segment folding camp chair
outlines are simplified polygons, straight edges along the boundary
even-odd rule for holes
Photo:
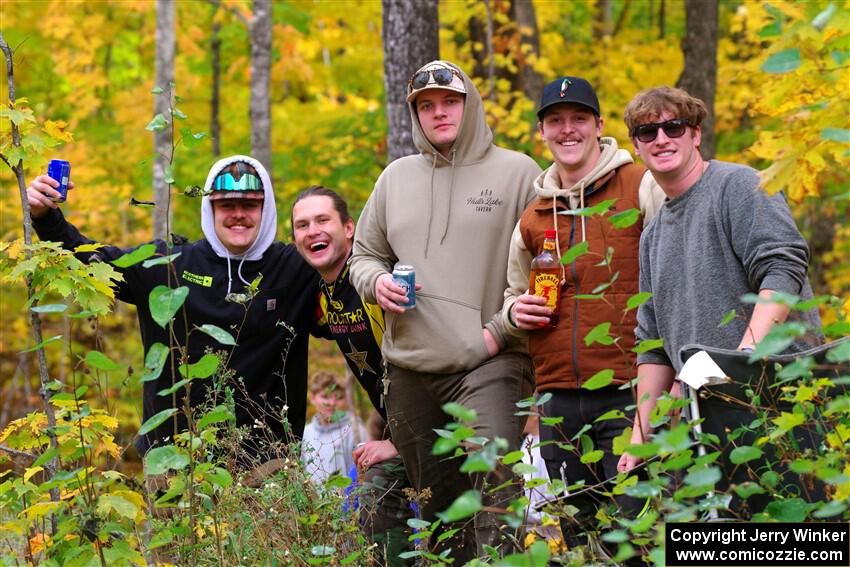
[[[699,442],[703,433],[715,435],[720,441],[720,457],[717,462],[723,474],[715,488],[723,491],[747,481],[757,482],[762,473],[769,470],[778,457],[773,443],[762,445],[763,454],[757,459],[735,465],[730,458],[731,453],[737,446],[754,446],[762,434],[757,427],[745,429],[741,435],[733,441],[729,441],[729,433],[761,417],[753,405],[753,397],[759,397],[759,407],[767,408],[767,418],[778,417],[781,412],[791,412],[793,404],[781,398],[776,376],[778,365],[785,366],[803,357],[811,357],[814,361],[812,372],[813,378],[850,376],[850,362],[834,363],[827,359],[828,352],[849,341],[850,336],[797,354],[772,356],[749,364],[750,353],[687,344],[680,351],[681,360],[686,363],[677,377],[688,387],[684,388],[691,401],[688,419],[695,421],[694,430]],[[791,472],[786,465],[772,469],[779,474],[779,480],[773,491],[795,495],[809,503],[825,498],[824,484],[816,479]],[[819,431],[816,423],[804,423],[790,430],[788,439],[800,450],[810,449],[817,452],[824,439],[825,432]],[[744,501],[733,493],[729,508],[737,516],[747,517],[762,511],[774,499],[773,494],[755,494]],[[830,395],[847,394],[847,386],[841,381],[830,390]],[[782,382],[781,385],[792,385],[799,381],[795,379]],[[705,455],[706,448],[699,443],[698,451]],[[717,518],[716,510],[711,517]]]

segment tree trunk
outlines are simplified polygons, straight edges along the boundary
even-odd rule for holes
[[[221,67],[220,63],[221,47],[221,40],[219,36],[220,26],[219,22],[213,22],[211,32],[210,42],[211,54],[211,95],[210,118],[210,135],[212,143],[212,152],[214,156],[220,156],[220,136],[221,136],[219,115],[220,105],[220,85]],[[215,11],[212,16],[215,17]],[[218,8],[216,5],[216,12]]]
[[[170,165],[173,148],[173,118],[170,114],[171,100],[173,93],[175,49],[175,0],[157,0],[156,25],[156,85],[164,91],[154,98],[154,114],[162,114],[168,123],[167,127],[154,133],[155,158],[153,165],[153,198],[155,205],[153,213],[153,238],[167,240],[171,220],[170,207],[170,184],[166,182],[166,167]]]
[[[686,20],[686,32],[681,45],[684,56],[684,68],[677,82],[677,86],[685,90],[690,94],[704,101],[708,114],[702,125],[701,154],[706,159],[714,158],[716,146],[714,130],[714,103],[717,79],[717,54],[718,8],[717,0],[685,0]]]
[[[599,40],[606,36],[609,36],[611,32],[611,11],[612,9],[610,0],[596,0],[595,5],[595,11],[592,31],[594,40]]]
[[[659,27],[659,39],[663,39],[666,34],[666,0],[660,0],[658,25]]]
[[[408,155],[418,153],[412,139],[412,126],[406,98],[408,80],[415,71],[425,63],[439,58],[438,15],[438,0],[382,0],[383,12],[383,22],[382,35],[384,51],[384,76],[388,125],[388,151],[389,161]],[[408,17],[413,13],[417,17]]]
[[[519,71],[520,88],[530,100],[537,104],[541,97],[544,84],[543,78],[532,66],[528,59],[539,56],[540,50],[539,32],[536,20],[536,14],[531,0],[514,0],[511,9],[519,32],[519,51],[516,58]]]
[[[254,0],[254,9],[253,18],[250,26],[251,48],[251,86],[250,115],[252,127],[251,136],[252,154],[267,170],[272,177],[271,143],[270,88],[271,53],[272,33],[272,5],[271,0]]]

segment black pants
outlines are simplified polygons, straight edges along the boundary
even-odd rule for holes
[[[550,479],[563,479],[567,487],[583,480],[586,487],[595,485],[617,475],[619,456],[612,453],[613,441],[630,423],[635,411],[626,412],[624,408],[634,404],[631,389],[619,390],[617,386],[609,386],[593,391],[581,389],[569,390],[548,390],[553,396],[541,407],[541,417],[564,417],[563,423],[553,426],[546,426],[541,419],[540,432],[541,442],[552,441],[574,445],[576,450],[569,451],[553,443],[541,446],[541,454],[545,462]],[[595,515],[599,505],[616,505],[623,516],[634,517],[640,509],[642,502],[627,496],[619,496],[613,499],[598,496],[578,499],[569,503],[580,507],[574,521],[561,517],[560,522],[565,543],[571,548],[585,544],[587,540],[583,534],[587,527],[595,527]],[[593,443],[593,450],[601,450],[605,455],[595,463],[585,464],[580,461],[583,451],[581,438],[572,439],[586,424],[592,426],[579,437],[587,436]],[[621,410],[626,417],[595,422],[597,418],[612,410]],[[570,492],[575,492],[582,489],[578,488]]]

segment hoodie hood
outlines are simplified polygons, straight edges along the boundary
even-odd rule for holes
[[[201,218],[203,234],[216,254],[220,257],[228,259],[236,259],[252,261],[261,259],[264,253],[275,240],[277,227],[277,221],[276,206],[270,177],[261,163],[255,159],[244,155],[234,155],[220,160],[213,165],[209,172],[204,187],[204,194],[201,205]],[[214,179],[223,169],[234,162],[244,162],[250,164],[258,173],[262,181],[264,194],[264,199],[259,230],[255,239],[251,246],[242,255],[236,255],[229,252],[219,239],[215,231],[212,206],[209,196]]]
[[[456,65],[450,62],[437,60],[422,66],[419,71],[438,63],[457,70],[464,83],[466,91],[463,116],[456,140],[451,151],[455,158],[447,158],[441,154],[426,137],[419,123],[418,116],[415,105],[415,99],[408,103],[411,116],[414,144],[421,153],[432,158],[436,167],[452,165],[459,166],[475,163],[482,160],[492,144],[493,138],[492,132],[486,124],[482,100],[479,92],[468,76]]]
[[[590,187],[613,171],[622,166],[634,162],[630,152],[619,148],[616,139],[609,137],[603,137],[599,140],[601,154],[594,168],[583,178],[569,188],[561,188],[561,180],[555,163],[538,176],[534,183],[535,191],[538,197],[550,199],[555,198],[565,198],[569,204],[570,209],[580,208],[585,190]]]

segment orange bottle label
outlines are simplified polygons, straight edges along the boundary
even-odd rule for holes
[[[560,287],[560,278],[558,273],[546,272],[536,272],[533,277],[534,286],[533,291],[534,295],[546,298],[546,306],[554,311],[557,311]]]

